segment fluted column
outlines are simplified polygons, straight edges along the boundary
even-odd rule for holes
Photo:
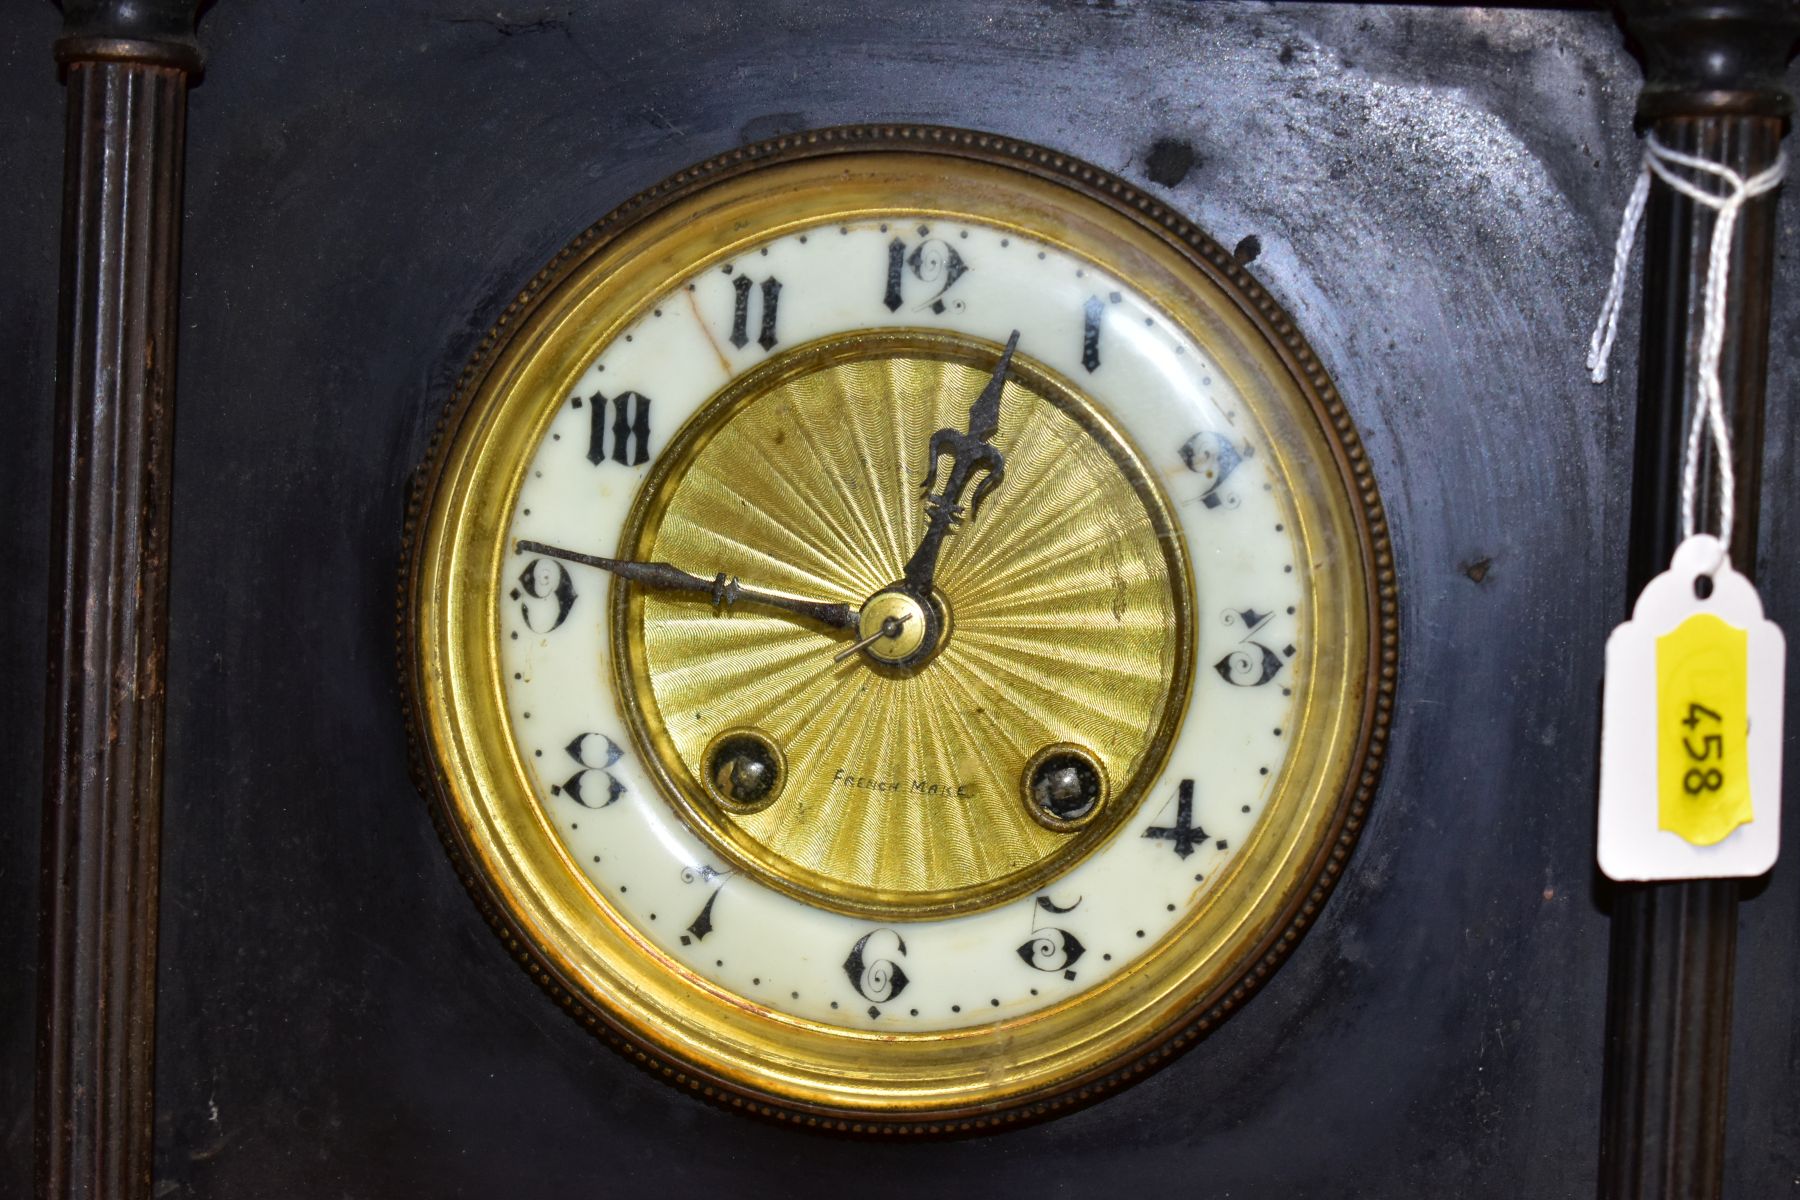
[[[1740,882],[1715,881],[1611,885],[1612,922],[1601,1151],[1603,1197],[1709,1200],[1722,1188],[1733,988]],[[1620,0],[1620,18],[1645,64],[1638,123],[1672,149],[1725,164],[1746,177],[1767,167],[1778,154],[1792,103],[1782,89],[1784,68],[1800,30],[1800,5],[1792,0]],[[1696,373],[1713,214],[1658,181],[1646,209],[1642,325],[1627,586],[1630,601],[1668,564],[1681,536],[1679,483],[1686,430],[1698,397]],[[1731,561],[1745,576],[1755,577],[1777,195],[1751,200],[1740,214],[1734,246],[1720,382],[1731,429],[1736,485]],[[1718,529],[1715,465],[1706,442],[1700,474],[1699,528]]]
[[[56,401],[51,610],[47,679],[37,1131],[39,1193],[43,1198],[150,1196],[155,974],[166,635],[171,436],[186,89],[201,63],[193,37],[194,3],[70,1],[56,54],[66,85],[67,121]]]

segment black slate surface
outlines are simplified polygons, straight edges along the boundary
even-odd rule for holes
[[[1604,13],[1297,4],[1029,3],[526,4],[237,1],[203,21],[210,70],[191,100],[176,454],[156,1196],[169,1197],[855,1196],[1184,1194],[1223,1197],[1584,1197],[1594,1192],[1608,923],[1590,863],[1596,699],[1604,635],[1622,613],[1634,320],[1612,384],[1590,386],[1580,364],[1636,152],[1629,120],[1639,72]],[[567,1019],[503,953],[452,874],[408,779],[394,665],[394,583],[406,481],[462,362],[521,282],[610,206],[683,166],[747,140],[810,126],[878,119],[989,128],[1070,151],[1148,187],[1245,255],[1313,341],[1358,417],[1391,514],[1402,584],[1404,665],[1388,777],[1352,867],[1318,925],[1260,997],[1194,1050],[1140,1085],[1072,1117],[997,1137],[925,1145],[841,1140],[761,1124],[676,1093],[615,1056]],[[0,1196],[28,1194],[36,856],[62,98],[48,54],[58,14],[17,5],[0,37],[0,358],[8,385],[0,453],[0,722],[12,745],[0,773]],[[1728,1195],[1762,1198],[1800,1188],[1800,1047],[1790,999],[1800,981],[1800,851],[1743,907]],[[1799,207],[1784,203],[1761,573],[1771,615],[1800,631],[1795,469],[1800,336]]]

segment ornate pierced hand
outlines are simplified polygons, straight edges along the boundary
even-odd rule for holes
[[[1014,329],[989,380],[970,407],[966,431],[943,427],[932,434],[928,444],[928,470],[921,484],[928,523],[919,544],[903,568],[901,579],[876,593],[861,607],[859,632],[869,658],[889,666],[912,667],[929,660],[939,649],[949,624],[946,604],[934,594],[934,577],[944,540],[965,514],[960,498],[978,472],[986,472],[972,496],[967,512],[972,520],[985,499],[1004,477],[1005,457],[989,441],[998,429],[1001,396],[1010,362],[1021,335]],[[930,492],[938,477],[938,459],[946,455],[951,461],[940,492]],[[882,637],[889,618],[900,618],[913,624]]]
[[[904,569],[899,588],[929,607],[935,570],[944,539],[962,517],[961,495],[977,470],[987,471],[971,500],[967,513],[972,520],[986,496],[999,484],[1004,474],[1004,456],[988,442],[998,429],[1000,400],[1011,358],[1020,338],[1019,330],[1013,330],[990,379],[969,410],[967,432],[944,427],[932,434],[928,448],[929,468],[921,486],[927,494],[925,505],[928,515],[926,531]],[[937,461],[946,454],[952,461],[941,492],[931,496],[930,491],[937,478]]]

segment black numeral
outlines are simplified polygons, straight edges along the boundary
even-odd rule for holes
[[[906,956],[906,944],[896,931],[884,928],[871,931],[856,942],[844,964],[844,970],[849,981],[860,996],[872,1002],[869,1012],[872,1017],[880,1014],[874,1005],[896,1000],[909,984],[908,977],[900,965],[884,955]]]
[[[1039,926],[1032,928],[1030,938],[1015,949],[1017,954],[1028,967],[1047,973],[1061,972],[1067,981],[1076,979],[1075,965],[1087,951],[1073,933],[1057,927]],[[1061,914],[1073,911],[1082,901],[1078,898],[1071,906],[1057,907],[1048,895],[1039,895],[1036,902],[1036,907],[1050,913]]]
[[[1235,444],[1225,434],[1208,430],[1192,435],[1178,450],[1185,468],[1206,480],[1206,488],[1197,499],[1208,509],[1233,509],[1239,506],[1240,498],[1236,493],[1222,490],[1225,483],[1243,462],[1254,455],[1254,448],[1247,443]]]
[[[1680,723],[1690,729],[1696,728],[1700,722],[1702,714],[1716,722],[1722,722],[1722,715],[1700,704],[1690,702],[1688,716]]]
[[[1184,859],[1191,855],[1197,843],[1204,841],[1208,836],[1205,830],[1193,823],[1193,802],[1194,780],[1184,778],[1179,785],[1176,819],[1171,827],[1148,827],[1143,836],[1152,839],[1161,839],[1170,841],[1175,854]]]
[[[1235,686],[1246,687],[1262,686],[1272,681],[1296,651],[1292,644],[1285,645],[1280,653],[1253,638],[1270,622],[1271,614],[1258,612],[1252,609],[1226,611],[1222,621],[1229,626],[1241,626],[1244,632],[1239,646],[1213,665],[1222,679]]]
[[[886,289],[883,302],[890,312],[897,311],[903,302],[901,291],[904,273],[906,245],[901,239],[895,238],[889,243],[886,277]]]
[[[1716,754],[1718,758],[1723,759],[1723,736],[1716,734],[1707,734],[1701,740],[1700,750],[1696,750],[1692,738],[1683,738],[1683,745],[1691,759],[1703,762],[1711,758]]]
[[[1104,301],[1097,295],[1091,295],[1083,305],[1082,362],[1085,369],[1092,374],[1101,364],[1100,344],[1103,318],[1108,304],[1119,304],[1122,299],[1121,293],[1114,291]]]
[[[1692,737],[1683,737],[1683,746],[1689,758],[1699,765],[1691,767],[1683,777],[1683,788],[1690,796],[1697,796],[1704,792],[1717,791],[1725,785],[1726,777],[1720,766],[1707,764],[1721,763],[1725,757],[1724,735],[1719,733],[1710,733],[1701,736],[1698,749]],[[1722,715],[1700,704],[1690,702],[1688,717],[1681,723],[1692,729],[1700,723],[1702,713],[1716,724],[1722,725]]]
[[[682,945],[689,945],[694,941],[702,941],[714,928],[712,918],[715,904],[732,872],[719,870],[709,865],[702,865],[697,868],[684,866],[681,871],[682,882],[688,884],[699,882],[713,885],[708,897],[694,921],[690,923],[680,939]]]
[[[922,241],[908,252],[907,244],[899,237],[889,242],[885,292],[882,303],[893,313],[905,303],[904,290],[908,269],[914,279],[931,290],[914,305],[917,310],[928,310],[940,316],[950,307],[962,308],[961,302],[946,302],[945,296],[969,268],[954,248],[942,239],[931,238]]]
[[[622,465],[641,465],[648,461],[648,440],[650,433],[650,399],[634,391],[626,391],[610,400],[598,391],[587,402],[590,408],[590,435],[586,457],[591,464],[600,465],[608,459],[607,444],[609,431],[611,435],[611,460]],[[609,402],[613,410],[610,423],[607,414]]]
[[[570,575],[562,564],[552,559],[534,558],[526,564],[518,578],[518,586],[510,593],[513,599],[519,601],[522,617],[528,629],[537,633],[549,633],[561,626],[567,618],[577,599]],[[550,617],[547,624],[540,624],[546,617]]]
[[[1697,767],[1688,769],[1684,777],[1684,790],[1691,795],[1697,795],[1704,791],[1716,791],[1724,785],[1724,776],[1718,768],[1701,769]]]
[[[551,786],[552,793],[565,795],[585,808],[598,809],[614,804],[623,794],[626,788],[607,770],[623,756],[623,750],[609,738],[599,733],[578,734],[565,748],[565,752],[581,768],[560,784]]]
[[[756,340],[765,352],[771,351],[778,342],[776,331],[778,304],[782,284],[772,276],[763,281],[760,288],[761,298],[760,334]],[[750,311],[751,300],[755,286],[749,278],[739,275],[733,282],[735,294],[733,328],[729,339],[736,348],[743,349],[749,342]]]

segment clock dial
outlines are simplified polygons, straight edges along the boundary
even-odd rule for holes
[[[713,182],[597,240],[479,368],[427,485],[432,498],[413,585],[415,664],[451,829],[489,896],[557,981],[615,1028],[717,1084],[800,1112],[914,1122],[1042,1104],[1178,1035],[1291,936],[1297,905],[1341,864],[1374,725],[1367,685],[1379,644],[1367,486],[1346,479],[1347,449],[1283,342],[1174,242],[1084,192],[998,163],[912,152],[865,152],[778,163]]]

